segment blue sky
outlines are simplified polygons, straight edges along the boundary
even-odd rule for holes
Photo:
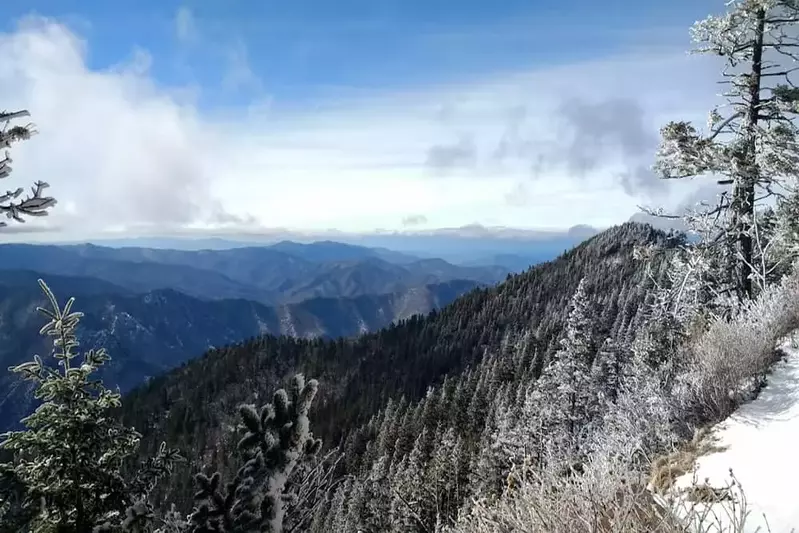
[[[223,225],[360,230],[447,227],[471,224],[522,227],[563,227],[580,223],[605,225],[629,218],[639,203],[676,201],[693,190],[673,191],[642,181],[659,123],[668,118],[692,118],[704,112],[715,91],[707,61],[686,57],[690,23],[724,7],[720,0],[679,0],[660,2],[564,0],[420,0],[258,1],[6,0],[0,46],[15,55],[15,63],[0,70],[0,95],[8,104],[29,108],[43,134],[19,150],[15,180],[56,172],[48,181],[62,193],[61,213],[43,224],[74,227],[90,208],[107,228],[127,231],[148,225],[207,228]],[[146,189],[130,165],[131,159],[150,167]],[[68,164],[50,168],[37,153],[58,153]],[[595,204],[597,193],[609,199],[605,211]],[[138,207],[116,205],[131,196],[137,200]],[[76,130],[87,146],[76,143]]]
[[[253,95],[224,90],[219,83],[230,69],[231,55],[244,52],[251,70],[277,102],[286,104],[321,97],[333,89],[387,89],[472,79],[487,73],[558,64],[614,54],[632,48],[687,44],[687,24],[704,15],[718,2],[689,0],[658,2],[567,0],[374,0],[224,1],[118,0],[12,0],[6,29],[12,31],[16,19],[34,13],[64,21],[82,34],[89,44],[88,66],[100,69],[114,65],[140,47],[153,55],[152,73],[159,82],[167,84],[197,83],[205,88],[209,105],[240,103]],[[181,36],[176,27],[178,13],[187,13],[186,35]]]

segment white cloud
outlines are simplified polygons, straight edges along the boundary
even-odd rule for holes
[[[627,220],[640,204],[654,199],[672,206],[693,189],[653,188],[638,171],[651,160],[650,146],[660,124],[672,118],[702,118],[715,89],[713,72],[702,59],[689,58],[679,51],[654,57],[638,55],[495,76],[473,82],[396,94],[338,96],[302,111],[280,111],[259,100],[244,111],[224,114],[200,111],[179,87],[161,87],[150,78],[149,56],[138,50],[130,62],[106,71],[92,71],[86,64],[86,42],[52,20],[29,19],[14,32],[0,35],[0,101],[5,109],[29,109],[41,134],[14,148],[13,187],[43,178],[60,202],[49,219],[28,222],[35,228],[48,223],[81,235],[107,229],[152,227],[164,232],[177,227],[276,227],[365,231],[376,228],[401,229],[409,213],[424,215],[425,227],[452,227],[476,222],[519,227],[568,227],[580,223],[603,226]],[[176,22],[178,36],[187,37],[196,31],[190,11],[180,10]],[[459,148],[458,157],[446,158],[448,146]],[[447,166],[446,173],[430,167],[431,152],[437,166]]]

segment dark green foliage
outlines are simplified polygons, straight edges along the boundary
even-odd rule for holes
[[[40,284],[50,304],[50,309],[38,309],[50,319],[40,332],[51,338],[54,347],[52,355],[58,362],[58,367],[48,366],[38,354],[33,360],[10,369],[35,384],[35,397],[43,402],[34,413],[22,420],[27,429],[0,434],[0,447],[10,453],[10,461],[0,466],[4,481],[0,495],[0,523],[37,532],[84,533],[104,524],[108,527],[126,521],[125,516],[142,509],[148,514],[146,500],[158,478],[171,472],[173,463],[181,458],[162,443],[157,454],[129,479],[122,475],[125,466],[136,454],[140,436],[136,431],[123,425],[112,414],[112,409],[120,406],[120,395],[107,389],[91,376],[109,359],[104,350],[88,350],[78,365],[73,350],[79,345],[74,331],[82,314],[72,311],[73,298],[62,309],[50,289],[40,279]]]
[[[321,440],[314,439],[309,429],[308,414],[319,384],[313,379],[306,384],[302,375],[296,375],[291,386],[291,399],[283,388],[275,393],[272,403],[264,405],[258,412],[252,405],[240,405],[239,414],[247,432],[238,444],[239,454],[247,459],[234,478],[223,491],[220,485],[221,476],[218,471],[211,478],[201,473],[196,475],[195,480],[199,488],[194,498],[201,502],[190,518],[192,533],[226,532],[231,533],[259,532],[282,533],[286,506],[296,503],[297,494],[286,492],[286,485],[298,461],[313,457],[321,449]]]
[[[21,524],[30,523],[40,510],[40,501],[27,495],[25,484],[19,479],[11,464],[0,464],[0,533],[17,533]]]

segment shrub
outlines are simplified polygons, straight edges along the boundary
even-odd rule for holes
[[[532,472],[524,476],[498,501],[477,500],[470,510],[459,517],[458,523],[450,529],[449,533],[495,533],[499,532],[544,533],[742,533],[747,513],[745,500],[740,485],[734,482],[724,489],[709,493],[704,485],[694,484],[695,494],[705,496],[703,502],[687,502],[676,498],[668,499],[655,495],[648,490],[646,474],[639,467],[635,455],[607,455],[599,454],[584,464],[581,475],[565,476],[551,470]],[[711,501],[707,500],[708,495],[719,495]]]
[[[712,321],[707,330],[690,349],[688,370],[681,376],[679,397],[683,404],[681,409],[704,422],[716,422],[728,416],[741,403],[751,398],[764,383],[766,374],[779,355],[777,348],[779,341],[799,327],[799,269],[783,278],[779,284],[768,287],[755,300],[742,303],[729,320],[719,318]]]
[[[316,379],[306,383],[304,377],[298,374],[293,379],[290,395],[283,389],[276,391],[272,402],[257,410],[251,405],[240,405],[239,413],[248,432],[238,444],[239,451],[246,460],[232,481],[223,489],[219,472],[210,477],[199,473],[194,477],[199,489],[195,497],[200,503],[190,517],[191,531],[195,533],[241,533],[245,532],[282,533],[286,506],[297,500],[297,494],[287,491],[287,483],[298,462],[314,456],[321,447],[321,442],[310,433],[308,414],[318,387]]]

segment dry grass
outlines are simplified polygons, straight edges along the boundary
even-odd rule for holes
[[[697,483],[689,489],[690,499],[659,496],[646,489],[646,478],[629,470],[621,460],[611,472],[599,465],[592,465],[580,479],[567,479],[544,473],[523,481],[517,488],[495,502],[475,502],[470,512],[462,517],[450,533],[742,533],[747,514],[745,499],[739,485],[717,488]]]
[[[689,502],[694,502],[712,505],[718,503],[732,500],[732,495],[730,489],[726,487],[713,487],[706,482],[701,484],[696,485],[686,488],[683,492]]]
[[[657,457],[652,463],[650,468],[651,474],[649,485],[650,489],[659,494],[665,494],[673,485],[677,478],[692,472],[699,457],[723,451],[724,447],[718,446],[717,439],[709,428],[703,428],[696,431],[692,440],[686,442],[678,449],[668,454]]]

